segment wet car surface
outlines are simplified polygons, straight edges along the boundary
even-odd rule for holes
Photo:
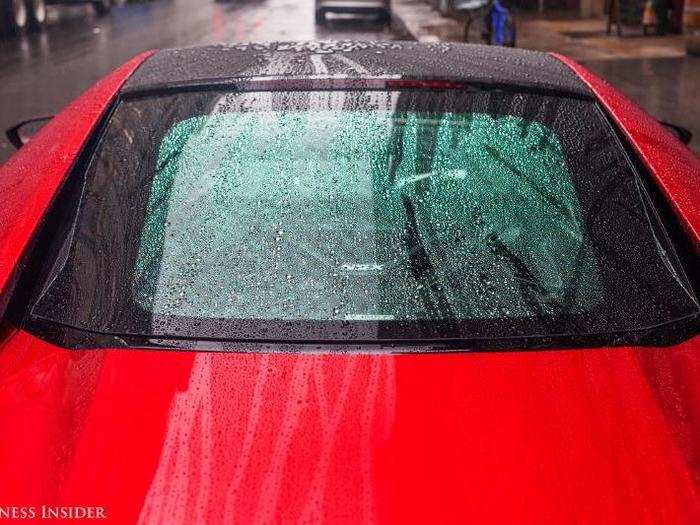
[[[50,123],[0,170],[0,313],[0,400],[0,493],[10,501],[55,505],[98,505],[114,523],[362,522],[639,523],[694,523],[700,520],[700,351],[697,261],[700,227],[700,168],[697,158],[655,121],[599,79],[564,57],[493,48],[395,42],[381,25],[332,23],[318,35],[384,37],[379,43],[290,41],[288,24],[271,23],[258,8],[273,5],[292,15],[298,3],[272,2],[208,5],[191,17],[202,29],[220,26],[237,41],[279,30],[278,42],[167,49],[141,54],[109,74]],[[145,30],[85,58],[109,72],[106,60],[156,40]],[[63,65],[68,73],[85,64],[75,48]],[[163,14],[170,3],[133,5]],[[15,61],[17,78],[30,78]],[[193,30],[192,41],[211,38]],[[219,18],[222,8],[240,16]]]
[[[700,174],[695,156],[661,126],[599,79],[561,56],[456,45],[349,41],[336,43],[288,42],[174,49],[140,55],[111,74],[59,115],[1,169],[2,214],[0,280],[10,313],[0,328],[0,386],[2,493],[19,502],[33,497],[53,505],[94,501],[116,522],[165,523],[215,521],[477,521],[559,523],[572,515],[589,522],[698,521],[698,398],[697,275],[692,273],[700,236],[696,186],[686,185]],[[407,321],[414,331],[421,318],[439,322],[429,342],[394,321]],[[22,258],[56,190],[68,178],[27,258]],[[286,309],[280,300],[286,292],[300,292],[310,307]],[[493,341],[510,332],[529,337],[480,348],[478,336]],[[350,317],[334,300],[345,294],[356,309]],[[105,112],[100,140],[83,145]],[[305,245],[309,233],[337,241]],[[273,325],[285,315],[309,325]],[[332,213],[298,221],[310,208]],[[588,339],[598,329],[609,330],[604,339]],[[357,272],[383,272],[359,281]],[[236,140],[244,131],[256,140]]]

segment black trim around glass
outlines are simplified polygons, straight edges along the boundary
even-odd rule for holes
[[[494,337],[498,322],[489,327],[488,320],[473,321],[455,328],[454,323],[389,322],[329,321],[320,329],[318,321],[270,322],[266,333],[274,335],[270,338],[252,337],[255,332],[259,333],[259,320],[197,320],[198,330],[176,334],[161,333],[156,337],[135,333],[110,333],[73,326],[35,314],[26,316],[40,290],[34,289],[30,299],[26,290],[31,287],[30,280],[24,279],[21,293],[26,299],[15,301],[14,316],[15,320],[25,323],[28,330],[68,347],[79,348],[102,346],[158,348],[162,347],[201,348],[202,344],[217,350],[241,350],[241,345],[252,345],[253,351],[267,345],[290,345],[293,349],[310,345],[355,346],[362,348],[395,349],[399,346],[416,346],[428,351],[471,350],[522,348],[532,349],[601,346],[675,344],[698,333],[700,318],[696,312],[658,325],[627,330],[579,334],[575,333],[576,327],[586,323],[586,315],[565,316],[556,320],[561,332],[537,333],[526,336],[508,335],[501,337]],[[81,185],[75,182],[86,174],[113,112],[124,101],[142,97],[144,93],[132,93],[115,102],[102,120],[98,129],[78,161],[71,175],[75,190],[66,192],[75,196]],[[226,336],[221,339],[203,336],[202,332],[218,332],[234,321],[237,329],[231,331],[223,330]],[[672,222],[670,235],[676,247],[682,239],[668,214],[662,212],[663,220]],[[346,334],[351,327],[353,335],[352,339],[337,339],[322,337],[329,331]],[[639,161],[621,141],[621,147],[634,167],[634,172],[639,172]],[[511,319],[508,324],[516,330],[533,327],[530,319],[518,326],[520,321]],[[73,207],[76,203],[60,199],[55,206],[64,211]],[[43,242],[49,242],[53,225],[45,221]],[[304,333],[304,337],[280,339],[273,334],[289,334],[290,330],[295,333]],[[689,253],[681,247],[683,265],[687,270]],[[47,268],[34,264],[31,268],[47,277]],[[175,318],[171,320],[180,327],[187,327],[187,320]],[[609,117],[605,119],[620,141],[620,133],[612,124]],[[416,335],[407,340],[400,337],[408,331]],[[362,89],[386,90],[386,86],[366,87]],[[695,275],[691,275],[692,287],[697,291]],[[42,247],[36,246],[36,253],[42,253]],[[658,195],[654,195],[654,204],[658,204]],[[644,177],[647,186],[650,177]],[[579,100],[589,98],[578,96]]]

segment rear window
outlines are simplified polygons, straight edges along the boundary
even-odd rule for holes
[[[409,90],[395,91],[192,92],[121,101],[116,108],[84,176],[74,230],[62,239],[62,253],[32,311],[35,316],[81,329],[109,334],[239,341],[350,341],[497,340],[637,332],[697,315],[698,306],[639,179],[598,108],[590,100],[526,93]]]

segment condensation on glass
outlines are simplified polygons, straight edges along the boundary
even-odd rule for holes
[[[122,102],[113,116],[87,174],[76,230],[67,242],[66,258],[36,309],[44,315],[107,332],[234,339],[298,340],[488,338],[597,333],[640,329],[698,313],[697,303],[654,216],[642,184],[592,101],[523,93],[415,91],[188,93]],[[87,272],[83,262],[91,256],[106,260]],[[94,240],[106,230],[112,230],[108,240]],[[113,292],[105,294],[98,290],[108,283]]]

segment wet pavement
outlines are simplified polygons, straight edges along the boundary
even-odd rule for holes
[[[686,55],[683,37],[679,35],[655,36],[641,36],[642,31],[626,28],[622,37],[606,34],[606,21],[604,17],[582,19],[570,12],[548,11],[541,15],[531,11],[520,10],[516,13],[518,28],[518,47],[540,51],[554,51],[573,58],[606,79],[658,119],[684,126],[695,134],[689,147],[700,153],[700,105],[697,100],[700,93],[700,57]],[[442,16],[424,0],[393,0],[394,12],[399,14],[408,33],[418,41],[464,41],[464,22],[454,18]],[[479,42],[480,26],[475,22],[470,33],[469,42]]]
[[[131,57],[147,49],[226,42],[327,39],[383,40],[396,38],[396,34],[386,25],[374,18],[330,17],[326,24],[317,27],[314,20],[313,0],[237,0],[221,3],[210,0],[158,0],[149,2],[131,3],[114,9],[107,17],[97,17],[90,6],[60,7],[50,8],[48,27],[43,33],[0,39],[0,130],[26,118],[54,114],[97,80]],[[0,163],[4,162],[14,151],[3,136],[0,146]]]
[[[382,40],[400,38],[391,28],[373,18],[332,18],[323,26],[315,25],[312,0],[234,0],[224,3],[207,0],[157,0],[128,4],[114,9],[107,17],[97,17],[90,6],[49,7],[49,25],[43,33],[0,39],[0,130],[26,118],[53,114],[97,80],[134,55],[146,49],[225,42],[326,39]],[[700,83],[700,57],[685,56],[674,38],[621,38],[599,35],[601,22],[595,20],[535,19],[519,27],[520,46],[562,52],[578,60],[613,83],[657,118],[685,126],[695,133],[691,148],[700,151],[700,105],[697,100]],[[395,20],[412,36],[423,39],[406,28],[402,21],[413,14],[428,40],[462,40],[463,26],[450,19],[442,17],[420,0],[394,0]],[[14,151],[3,137],[0,141],[0,164]]]
[[[654,58],[619,60],[591,60],[583,61],[584,65],[597,74],[607,79],[627,95],[643,107],[652,115],[662,120],[686,127],[695,134],[689,146],[696,152],[700,152],[700,57],[686,56],[675,58]]]

